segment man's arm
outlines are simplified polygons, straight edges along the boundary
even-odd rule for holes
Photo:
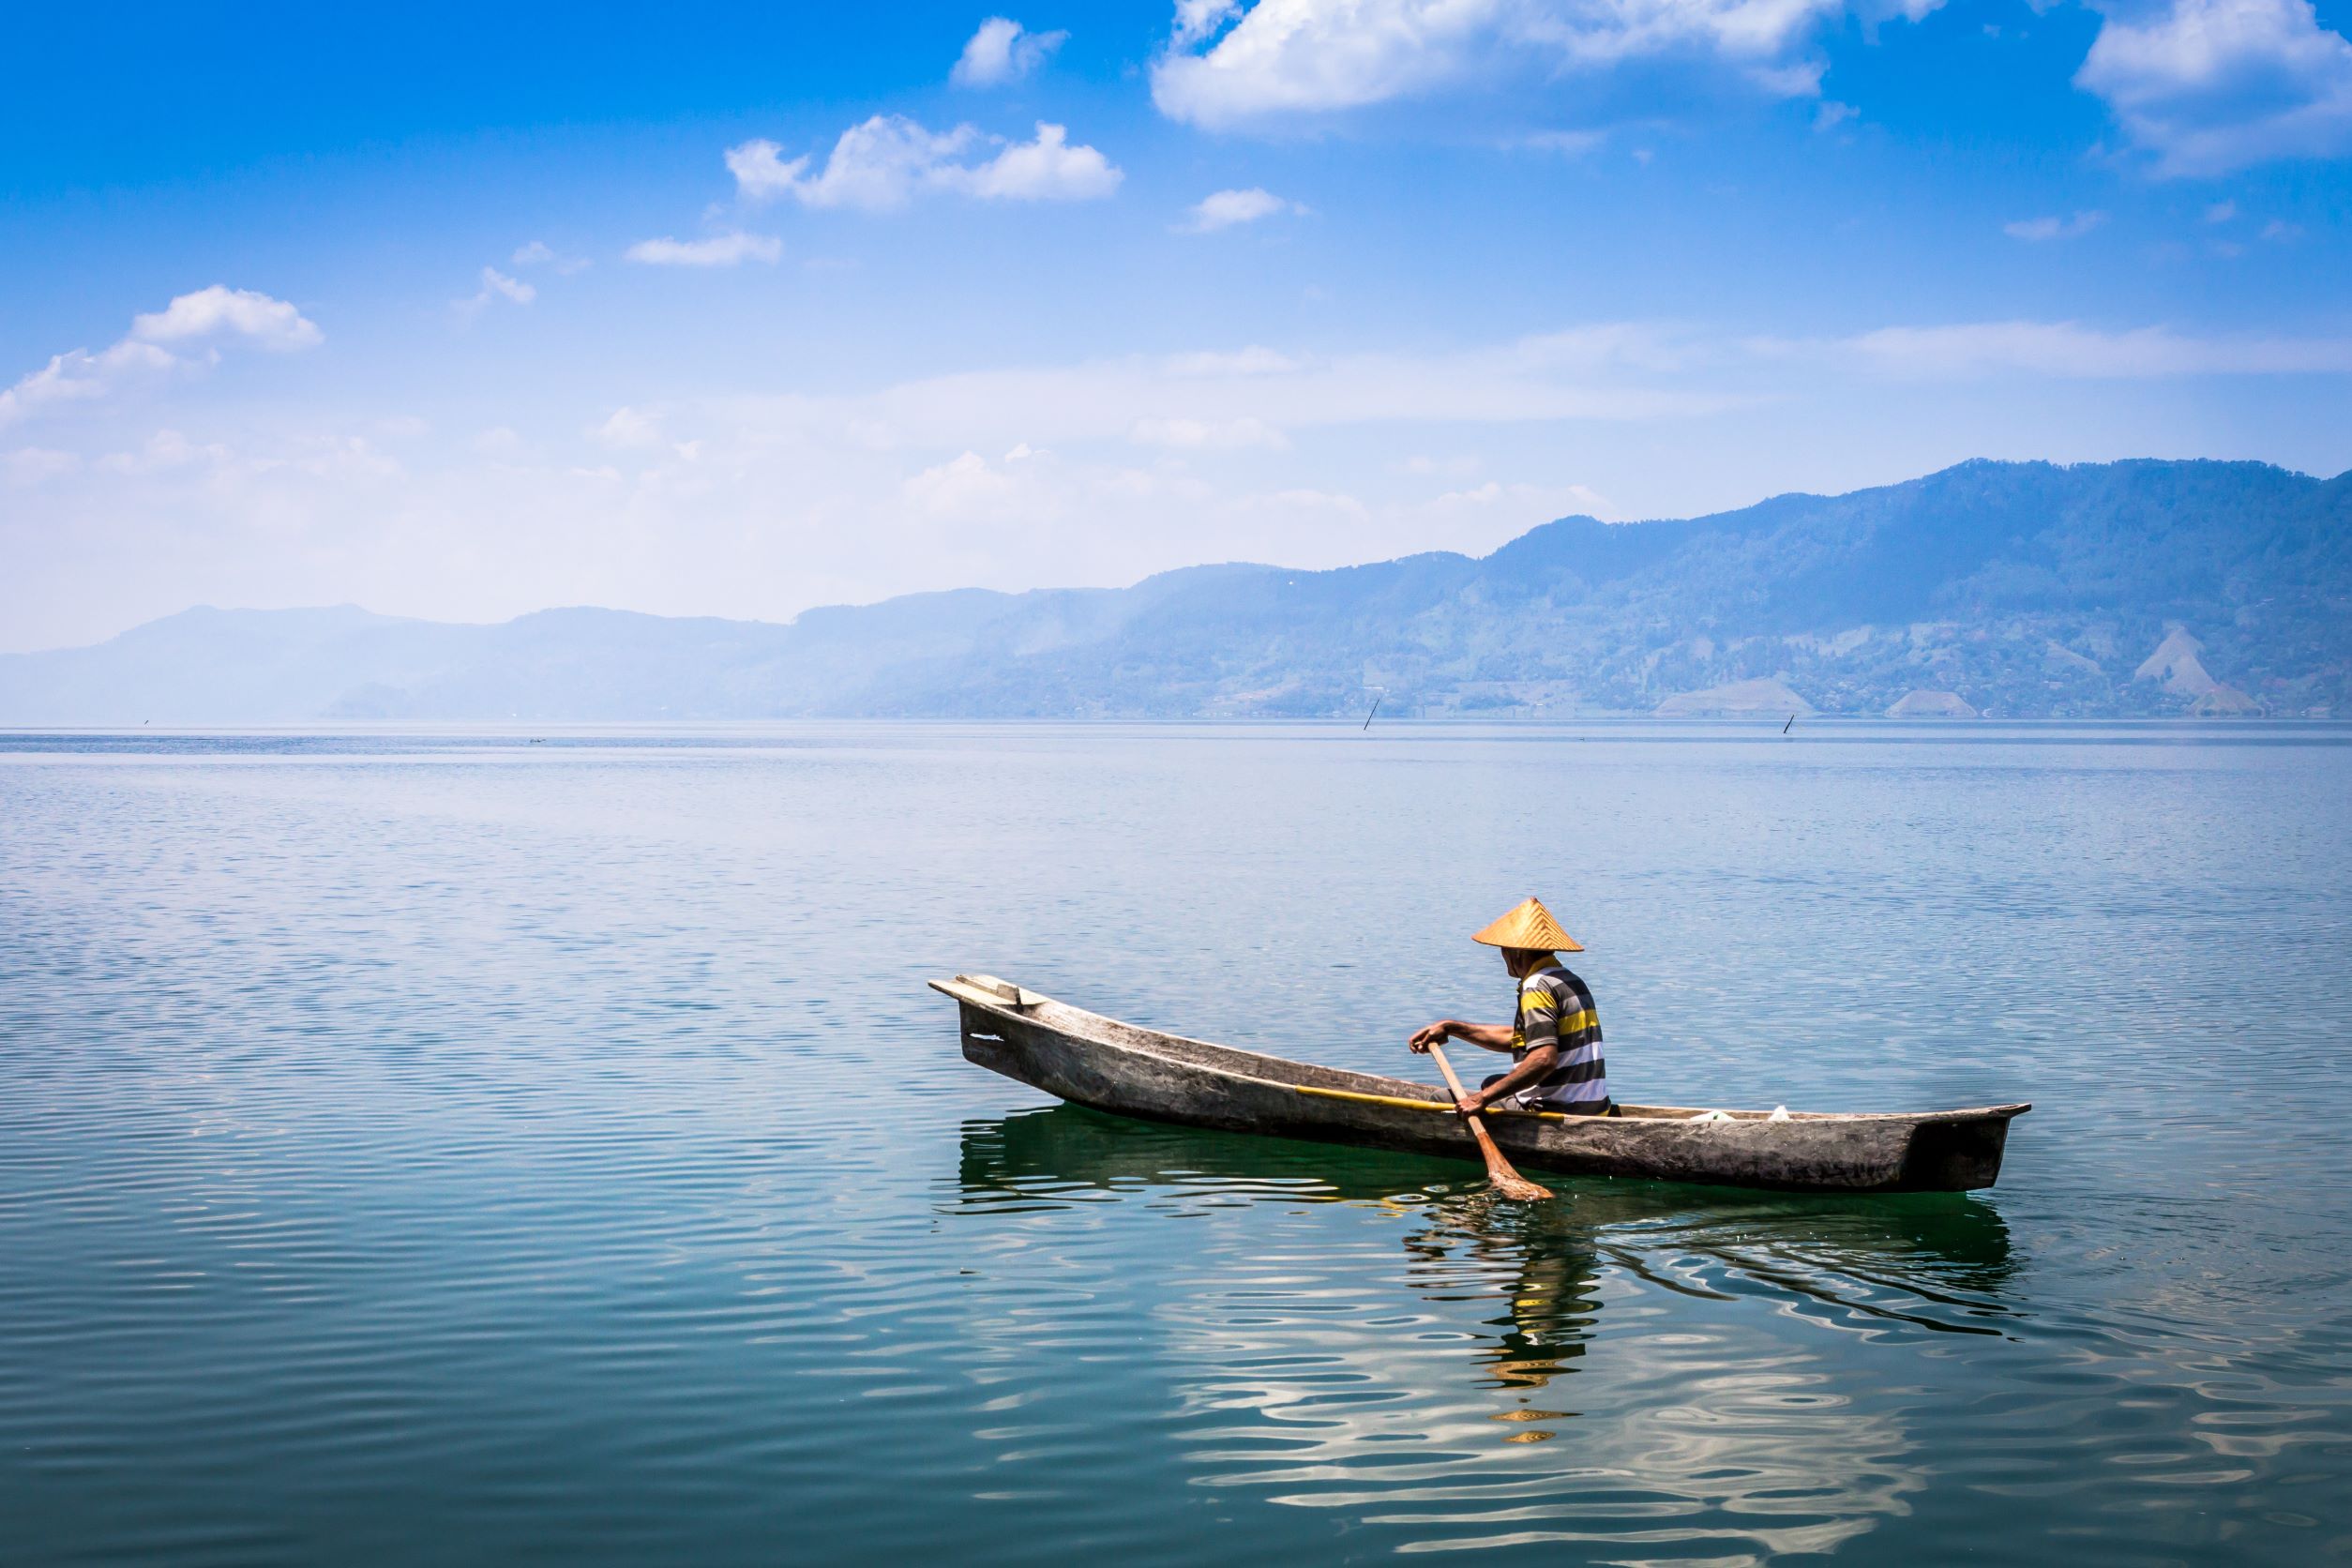
[[[1431,1044],[1458,1039],[1493,1050],[1507,1051],[1513,1048],[1513,1026],[1474,1024],[1449,1018],[1433,1023],[1415,1033],[1409,1041],[1409,1048],[1416,1053],[1425,1053]]]
[[[1474,1114],[1532,1084],[1556,1064],[1558,1056],[1556,1044],[1531,1048],[1524,1059],[1491,1085],[1459,1097],[1456,1108],[1466,1114]]]
[[[1534,1083],[1558,1064],[1560,1041],[1559,998],[1551,985],[1531,979],[1523,985],[1518,1004],[1517,1036],[1526,1050],[1519,1063],[1489,1087],[1458,1097],[1457,1106],[1466,1113],[1473,1113]]]

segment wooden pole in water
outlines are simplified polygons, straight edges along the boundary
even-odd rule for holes
[[[1491,1185],[1503,1197],[1521,1202],[1553,1198],[1553,1192],[1520,1176],[1500,1151],[1479,1115],[1469,1114],[1462,1116],[1484,1157]],[[1427,1052],[1434,1058],[1458,1103],[1465,1093],[1440,1045],[1431,1042]]]

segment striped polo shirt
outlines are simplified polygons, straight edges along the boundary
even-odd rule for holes
[[[1559,1055],[1553,1069],[1521,1093],[1521,1098],[1558,1110],[1591,1112],[1606,1108],[1609,1100],[1602,1045],[1603,1033],[1591,994],[1583,980],[1556,962],[1525,977],[1520,983],[1513,1044],[1513,1060],[1522,1062],[1529,1051],[1548,1044],[1557,1047]]]

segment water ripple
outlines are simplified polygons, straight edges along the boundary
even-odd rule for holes
[[[2017,1561],[2312,1563],[2352,1542],[2352,1259],[2341,970],[2352,921],[2347,748],[2094,730],[1770,747],[1708,731],[1399,731],[869,728],[568,736],[527,753],[493,735],[45,738],[0,751],[0,1513],[24,1562],[898,1560],[1349,1560],[1410,1551],[1515,1552],[1551,1561],[1943,1560],[1995,1524]],[[1497,885],[1521,889],[1528,800],[1576,831],[1578,912],[1620,1078],[1649,1099],[1884,1107],[2034,1098],[1992,1195],[1833,1201],[1587,1181],[1531,1209],[1494,1202],[1475,1165],[1157,1128],[1052,1107],[961,1062],[926,974],[981,966],[1137,1019],[1355,1066],[1410,1071],[1398,1037],[1429,1014],[1493,1003],[1491,957],[1458,942]]]

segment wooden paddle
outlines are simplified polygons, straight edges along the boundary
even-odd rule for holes
[[[1462,1116],[1484,1156],[1491,1186],[1504,1198],[1520,1201],[1532,1201],[1555,1197],[1551,1191],[1520,1176],[1502,1154],[1479,1115],[1469,1114]],[[1426,1049],[1437,1063],[1458,1103],[1465,1093],[1440,1046],[1433,1041]]]

